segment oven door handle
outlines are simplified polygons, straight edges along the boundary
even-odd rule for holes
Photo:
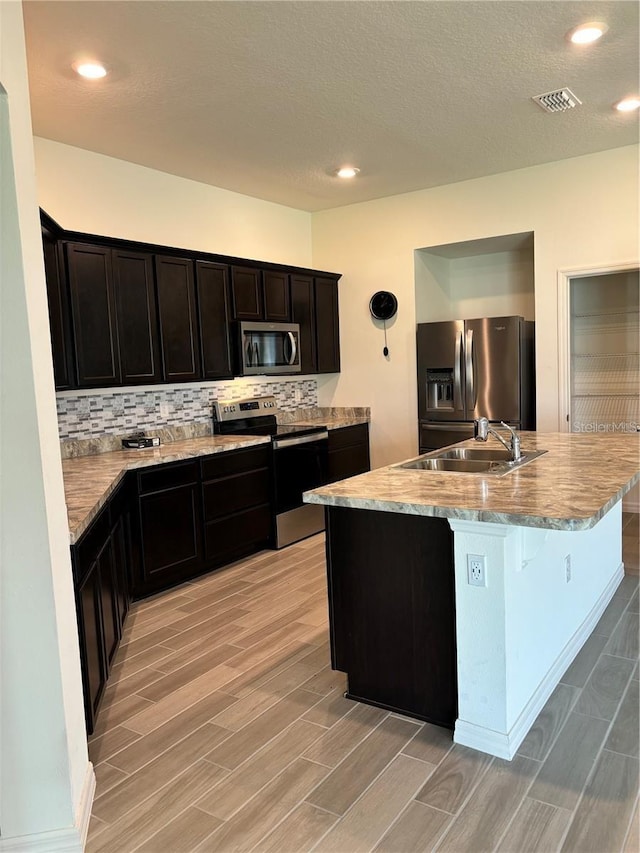
[[[273,440],[273,446],[274,450],[282,449],[313,442],[316,442],[328,439],[328,434],[326,431],[322,431],[303,436],[293,437],[288,437]]]

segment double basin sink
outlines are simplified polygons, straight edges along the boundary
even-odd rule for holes
[[[523,451],[518,461],[512,461],[511,452],[501,449],[484,449],[469,447],[446,447],[401,464],[398,468],[414,470],[502,475],[520,468],[548,451],[543,450],[533,451]]]

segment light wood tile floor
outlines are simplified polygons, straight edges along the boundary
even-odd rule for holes
[[[87,848],[88,853],[222,853],[253,850],[298,853],[313,851],[409,853],[413,851],[540,851],[638,852],[638,577],[627,575],[589,640],[559,684],[511,763],[453,744],[449,731],[344,699],[345,677],[329,669],[323,536],[317,536],[279,552],[265,552],[133,607],[88,752],[96,768],[97,788]],[[625,517],[625,549],[637,547],[637,520]]]

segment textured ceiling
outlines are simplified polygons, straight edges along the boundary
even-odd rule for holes
[[[311,211],[377,198],[627,145],[638,141],[638,115],[612,111],[613,102],[638,90],[638,4],[632,0],[610,2],[491,0],[392,2],[333,0],[166,2],[24,2],[34,134],[249,195]],[[565,85],[572,89],[584,105],[563,113],[546,114],[529,98]],[[565,41],[565,33],[576,24],[591,20],[606,20],[610,30],[598,44],[578,48]],[[109,65],[112,72],[103,81],[84,82],[70,70],[71,61],[85,54],[96,56]],[[352,182],[339,181],[331,171],[344,162],[359,166],[361,174]]]

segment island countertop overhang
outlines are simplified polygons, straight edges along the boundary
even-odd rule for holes
[[[522,432],[522,450],[547,450],[544,454],[528,464],[501,476],[476,474],[410,470],[399,468],[401,462],[306,492],[304,502],[359,509],[572,531],[592,528],[640,479],[640,433],[575,434]],[[477,446],[471,439],[462,445]],[[498,447],[499,442],[489,439]]]

